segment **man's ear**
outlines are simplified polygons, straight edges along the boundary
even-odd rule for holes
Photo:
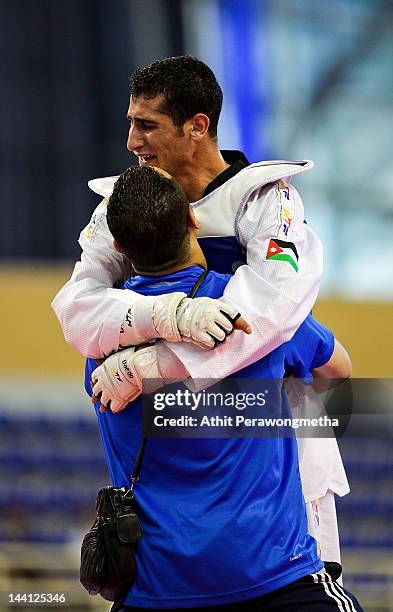
[[[124,251],[121,246],[117,241],[116,239],[113,239],[113,244],[116,251],[122,254],[124,254]]]
[[[191,206],[189,206],[188,217],[188,226],[194,229],[199,229],[200,225],[201,225],[197,220],[195,216],[194,212]]]
[[[190,120],[190,134],[191,138],[197,141],[206,136],[207,135],[210,123],[210,121],[206,114],[200,113],[196,113]]]

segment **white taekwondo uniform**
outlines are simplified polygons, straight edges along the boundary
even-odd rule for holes
[[[292,176],[312,168],[312,161],[265,161],[249,165],[201,199],[191,204],[201,226],[198,235],[210,269],[234,275],[226,287],[223,298],[237,308],[252,326],[253,332],[250,336],[236,331],[211,352],[186,343],[166,343],[168,348],[183,362],[194,381],[194,390],[202,389],[204,379],[223,378],[259,359],[289,339],[311,311],[317,296],[322,269],[322,246],[317,236],[304,221],[303,203],[297,191],[289,184]],[[141,296],[135,292],[112,288],[130,275],[131,268],[129,260],[115,250],[106,219],[106,204],[118,176],[89,181],[90,189],[105,198],[94,211],[90,224],[80,233],[81,260],[77,262],[70,280],[59,292],[52,304],[67,341],[86,356],[101,357],[118,350],[120,328],[128,310]],[[300,467],[306,502],[322,498],[331,491],[343,496],[349,489],[336,442],[333,438],[309,441],[304,451],[300,440]],[[308,514],[315,528],[315,506]],[[327,561],[339,561],[338,541],[337,537],[337,553]],[[314,527],[311,532],[319,539]],[[336,526],[335,510],[333,502],[334,522]],[[324,521],[318,515],[319,525]],[[318,503],[319,511],[324,504]],[[324,545],[321,541],[323,559]]]

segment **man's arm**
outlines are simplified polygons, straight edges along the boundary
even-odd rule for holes
[[[327,391],[333,391],[352,376],[352,364],[349,356],[346,350],[335,337],[334,339],[334,348],[330,359],[318,367],[312,368],[311,372],[313,376],[313,387],[316,392],[321,394]],[[331,402],[335,402],[334,398]],[[332,393],[331,398],[334,397]],[[336,398],[341,396],[339,394]]]
[[[333,353],[328,362],[317,368],[312,369],[313,376],[317,378],[336,379],[346,379],[351,377],[352,373],[352,366],[350,358],[347,352],[337,339],[335,339]]]
[[[302,201],[296,190],[291,187],[282,187],[280,183],[256,190],[243,202],[239,210],[237,226],[238,241],[247,249],[247,265],[239,267],[227,286],[222,299],[229,302],[239,309],[251,325],[253,332],[251,336],[234,332],[224,343],[208,353],[194,347],[188,347],[181,344],[167,344],[167,348],[176,354],[186,367],[193,381],[192,385],[195,390],[202,388],[197,379],[223,378],[256,361],[290,339],[312,309],[317,296],[322,269],[322,247],[318,238],[310,227],[304,223],[304,213]]]

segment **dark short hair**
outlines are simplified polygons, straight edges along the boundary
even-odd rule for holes
[[[186,121],[198,113],[203,113],[210,118],[209,135],[216,140],[218,122],[222,106],[223,95],[221,89],[213,72],[206,64],[191,55],[184,55],[157,60],[147,66],[138,69],[130,76],[130,87],[132,98],[142,96],[148,99],[152,99],[159,95],[163,95],[164,101],[161,110],[171,118],[176,126],[182,127]]]
[[[122,173],[115,184],[113,192],[109,199],[107,210],[107,220],[110,231],[131,261],[136,269],[143,271],[158,271],[167,264],[175,263],[186,255],[189,247],[188,218],[189,203],[182,188],[176,181],[165,177],[150,167],[131,167]]]

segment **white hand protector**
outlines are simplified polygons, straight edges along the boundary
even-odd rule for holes
[[[157,361],[157,354],[155,344],[138,350],[133,347],[124,350],[110,356],[97,368],[92,372],[92,387],[94,395],[99,398],[103,407],[110,408],[112,412],[118,412],[122,410],[142,393],[150,393],[164,385]],[[143,379],[148,379],[145,385]]]
[[[227,335],[233,331],[235,321],[240,317],[240,313],[232,306],[220,300],[207,297],[199,298],[185,298],[180,304],[177,311],[177,321],[178,329],[181,335],[181,339],[186,342],[191,342],[203,348],[214,348],[218,342],[224,341]]]
[[[186,297],[186,294],[181,292],[176,292],[174,293],[164,294],[156,297],[153,308],[153,323],[159,337],[171,342],[178,342],[182,339],[178,330],[177,313],[179,306]]]
[[[217,343],[225,340],[226,336],[232,332],[234,323],[240,315],[234,307],[220,300],[205,297],[190,299],[182,291],[155,296],[145,296],[134,304],[128,311],[122,326],[120,337],[120,346],[128,346],[145,342],[157,338],[162,338],[170,342],[191,342],[203,348],[213,348]]]
[[[174,292],[174,293],[159,295],[155,297],[151,296],[142,296],[128,311],[121,327],[120,340],[119,344],[123,347],[134,345],[138,345],[156,338],[162,338],[172,342],[178,342],[182,340],[177,325],[176,312],[180,303],[187,295],[182,292]]]

